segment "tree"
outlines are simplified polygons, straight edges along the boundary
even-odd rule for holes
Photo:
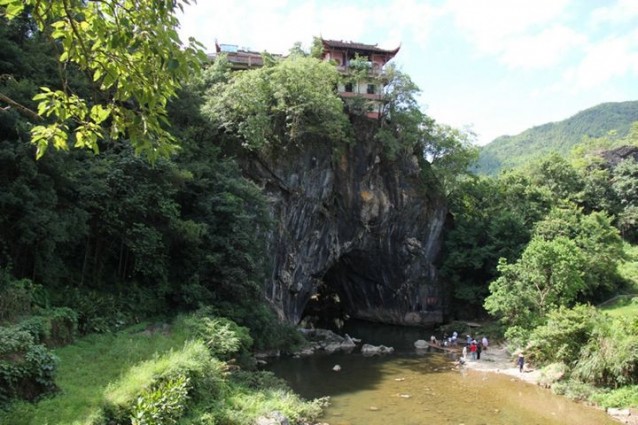
[[[575,301],[578,294],[584,287],[583,270],[585,259],[582,253],[573,241],[562,236],[548,241],[538,237],[532,239],[518,261],[512,265],[502,260],[498,267],[501,276],[490,284],[491,295],[487,297],[484,304],[487,311],[494,315],[502,316],[508,324],[521,326],[529,329],[542,320],[547,312],[559,306],[569,306]]]
[[[325,140],[340,142],[345,140],[347,123],[346,116],[343,112],[343,104],[334,89],[340,76],[334,66],[314,58],[294,55],[270,66],[233,74],[230,82],[213,85],[202,111],[217,127],[238,138],[244,147],[250,150],[285,148],[302,142],[306,136],[321,136]]]
[[[531,180],[535,185],[546,188],[553,194],[555,201],[564,200],[575,200],[576,195],[582,191],[583,187],[583,182],[580,176],[576,170],[570,163],[557,153],[554,152],[531,164],[526,171]]]
[[[448,125],[432,122],[432,126],[426,130],[429,134],[426,136],[424,144],[424,154],[447,195],[457,188],[461,178],[468,176],[470,167],[478,159],[478,148],[473,145],[474,135],[468,131],[462,131]]]
[[[175,95],[181,81],[198,69],[205,57],[200,44],[193,39],[184,47],[177,34],[176,10],[189,4],[191,0],[115,0],[93,1],[71,0],[0,0],[6,18],[13,20],[25,13],[35,22],[38,31],[51,37],[60,51],[59,57],[61,80],[56,87],[43,86],[34,99],[38,101],[37,112],[27,113],[37,124],[31,130],[32,141],[37,147],[37,158],[41,157],[50,144],[59,149],[68,149],[69,144],[99,152],[99,141],[105,139],[115,140],[127,138],[137,153],[146,155],[151,160],[173,153],[176,147],[176,141],[167,130],[166,108],[168,100]],[[75,68],[81,70],[93,84],[94,92],[90,97],[79,96],[68,83],[69,73]],[[0,93],[0,100],[12,107],[12,99]]]
[[[534,235],[549,241],[559,237],[564,237],[574,241],[587,260],[582,269],[585,286],[582,291],[583,301],[601,301],[618,287],[620,280],[617,270],[618,261],[625,257],[622,242],[617,229],[612,225],[611,220],[604,212],[594,212],[590,214],[583,214],[582,209],[573,205],[553,208],[546,217],[535,225]]]

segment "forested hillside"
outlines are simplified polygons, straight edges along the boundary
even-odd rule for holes
[[[627,136],[633,122],[638,121],[638,101],[604,103],[580,112],[569,118],[559,122],[549,123],[534,127],[514,136],[502,136],[481,148],[476,173],[486,175],[495,175],[502,170],[519,166],[553,151],[563,155],[568,154],[573,147],[589,138],[598,138],[606,136],[613,138],[621,138]]]

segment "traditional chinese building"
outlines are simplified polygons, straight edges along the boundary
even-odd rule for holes
[[[391,50],[380,49],[377,45],[371,45],[360,43],[321,39],[323,50],[322,56],[324,60],[332,61],[343,74],[353,76],[349,82],[347,77],[338,87],[339,94],[347,103],[349,99],[362,99],[365,116],[376,119],[380,117],[382,112],[382,101],[384,80],[383,75],[383,68],[398,52],[401,47]],[[350,106],[355,105],[354,101],[350,101]]]

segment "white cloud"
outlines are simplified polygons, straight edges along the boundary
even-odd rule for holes
[[[615,37],[606,39],[589,46],[583,59],[577,66],[567,70],[565,73],[565,80],[580,89],[590,89],[600,85],[616,77],[624,76],[630,73],[638,75],[638,31],[623,37]]]
[[[425,43],[437,14],[436,8],[418,0],[396,0],[378,5],[371,5],[364,3],[331,3],[328,7],[324,1],[314,0],[293,1],[225,0],[221,8],[218,2],[200,2],[188,8],[185,15],[179,17],[183,27],[180,33],[183,37],[192,35],[212,49],[214,39],[218,38],[220,42],[239,45],[259,51],[264,50],[276,53],[285,53],[297,40],[308,48],[314,36],[371,43],[378,43],[384,47],[394,47],[408,39],[417,43]],[[371,34],[379,34],[380,39],[366,39]]]
[[[627,22],[634,18],[638,17],[638,2],[635,0],[620,0],[611,6],[601,7],[594,10],[591,15],[592,20],[595,24],[608,23],[618,23]]]
[[[546,68],[553,66],[565,59],[567,53],[579,46],[583,46],[586,42],[587,38],[574,30],[561,25],[556,25],[544,30],[537,34],[522,36],[505,43],[502,49],[500,60],[508,66],[514,68],[527,68],[531,69]]]
[[[537,26],[543,26],[553,22],[559,18],[571,0],[537,0],[533,1],[493,0],[489,2],[472,0],[449,0],[444,8],[453,15],[457,28],[466,33],[469,41],[477,46],[482,53],[499,54],[503,52],[511,42],[513,36],[519,37]]]

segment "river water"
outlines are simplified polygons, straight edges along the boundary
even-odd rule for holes
[[[308,399],[330,396],[330,404],[320,421],[335,425],[421,425],[425,424],[506,425],[602,425],[618,423],[601,411],[553,394],[548,390],[518,380],[509,376],[490,372],[484,372],[455,367],[451,355],[438,352],[416,353],[412,343],[418,339],[429,339],[430,332],[418,329],[359,324],[349,330],[349,334],[371,344],[393,346],[396,350],[393,355],[367,357],[355,352],[348,354],[317,355],[307,358],[283,358],[271,364],[270,369],[277,375],[285,379],[296,392]],[[339,372],[332,371],[336,364],[342,366]]]

